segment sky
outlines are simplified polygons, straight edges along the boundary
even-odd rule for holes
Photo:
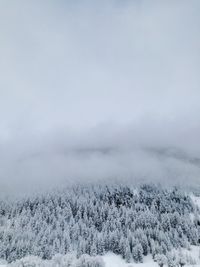
[[[200,118],[200,74],[200,4],[199,0],[149,1],[145,0],[73,1],[45,1],[1,0],[0,5],[0,183],[1,192],[27,191],[48,186],[55,186],[75,181],[104,180],[110,178],[156,181],[163,183],[173,182],[200,185]]]

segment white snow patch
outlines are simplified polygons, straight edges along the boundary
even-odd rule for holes
[[[6,261],[2,259],[0,259],[0,267],[6,267],[7,265],[7,261]]]
[[[150,255],[144,258],[144,262],[142,263],[127,263],[119,256],[112,253],[109,253],[104,256],[103,257],[104,262],[106,267],[158,267],[158,265],[157,263],[153,261],[152,257]]]
[[[200,208],[200,197],[196,196],[192,194],[191,196],[190,196],[194,204]]]
[[[200,266],[200,247],[198,246],[191,246],[191,249],[189,250],[184,249],[182,250],[184,254],[189,255],[195,260],[197,264],[193,266]]]
[[[138,196],[139,194],[139,193],[138,189],[134,189],[133,191],[133,195]]]

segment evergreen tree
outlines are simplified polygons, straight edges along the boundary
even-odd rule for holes
[[[133,248],[132,255],[132,256],[134,260],[136,263],[139,262],[143,262],[143,249],[141,244],[139,243]]]
[[[161,254],[157,254],[155,257],[155,261],[158,263],[159,267],[163,267],[166,263],[167,265],[167,259],[165,255]]]

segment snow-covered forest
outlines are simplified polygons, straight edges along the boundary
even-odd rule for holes
[[[0,267],[200,267],[200,117],[200,21],[200,0],[150,0],[74,0],[41,1],[37,0],[0,0]]]
[[[13,201],[0,201],[0,245],[0,258],[13,262],[24,257],[31,255],[46,260],[52,259],[56,254],[71,255],[81,260],[84,254],[90,255],[92,259],[99,255],[103,255],[108,252],[112,252],[123,257],[126,262],[143,262],[144,257],[151,254],[153,258],[161,266],[166,263],[171,267],[175,259],[172,252],[174,249],[178,250],[181,248],[188,249],[193,245],[198,246],[200,243],[200,224],[199,209],[190,196],[177,188],[166,189],[146,184],[136,188],[118,185],[90,185],[78,186],[42,195],[27,197]],[[179,259],[181,267],[187,262],[192,263],[192,257],[188,258],[180,252]],[[98,264],[93,266],[101,266],[101,260]],[[66,255],[65,260],[68,259]]]

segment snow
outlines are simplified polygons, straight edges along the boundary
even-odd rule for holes
[[[200,197],[196,196],[192,194],[191,196],[190,196],[194,204],[200,208]]]
[[[130,262],[132,263],[127,263],[118,255],[116,255],[112,253],[107,253],[106,255],[102,256],[105,263],[105,267],[158,267],[158,264],[155,262],[153,260],[151,256],[151,255],[144,257],[144,262],[142,263],[138,263]],[[195,259],[198,264],[194,265],[186,265],[183,267],[192,267],[190,266],[200,267],[200,262],[199,255],[200,247],[196,246],[191,246],[191,250],[183,250],[182,252],[185,254],[191,255],[193,259]],[[3,264],[2,265],[0,261],[0,267],[8,267],[7,265]]]
[[[200,266],[200,257],[199,259],[200,253],[200,247],[198,246],[191,246],[191,249],[189,251],[185,249],[182,250],[184,254],[190,255],[197,263],[198,264],[194,265],[194,266],[198,267],[196,266]]]
[[[143,263],[136,263],[132,262],[130,263],[126,263],[124,259],[123,260],[121,256],[111,253],[107,253],[106,255],[102,256],[103,260],[105,263],[105,267],[158,267],[158,263],[154,262],[151,255],[144,257],[144,259]],[[185,255],[191,256],[195,261],[198,264],[192,265],[186,265],[183,267],[189,267],[193,266],[196,267],[200,267],[200,247],[198,246],[191,246],[190,250],[182,249],[182,253]],[[0,267],[9,267],[9,265],[6,265],[5,262],[0,260]],[[174,250],[175,255],[177,253],[178,255],[179,251],[178,250]]]
[[[7,263],[5,260],[1,259],[0,259],[0,267],[6,267],[7,266],[6,262]]]
[[[148,256],[144,258],[144,262],[142,263],[127,263],[119,256],[112,253],[109,253],[104,256],[103,257],[105,264],[106,267],[158,267],[158,264],[154,262],[151,256]]]
[[[105,264],[106,267],[158,267],[158,264],[155,262],[153,260],[151,256],[151,255],[144,257],[144,262],[142,263],[127,263],[119,256],[112,253],[109,253],[104,256],[103,257]],[[193,256],[191,257],[199,264],[193,265],[185,265],[185,267],[192,267],[190,266],[200,267],[200,262],[199,255],[200,247],[196,246],[191,246],[191,250],[183,250],[183,253],[189,255]]]
[[[200,252],[200,247],[198,246],[191,246],[191,250],[187,251],[189,250],[183,250],[187,253],[188,253],[193,257],[195,257],[193,258],[200,262],[199,256]]]

